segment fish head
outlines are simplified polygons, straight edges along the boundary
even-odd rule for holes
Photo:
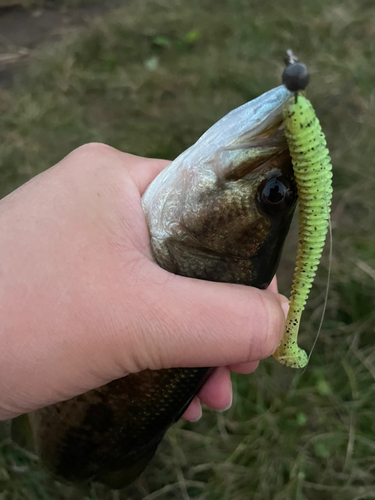
[[[285,238],[289,229],[297,198],[292,165],[282,125],[282,110],[292,94],[282,85],[232,111],[214,125],[191,147],[172,162],[148,187],[142,201],[150,233],[152,254],[156,262],[165,269],[176,274],[213,281],[240,283],[266,289],[276,272]]]

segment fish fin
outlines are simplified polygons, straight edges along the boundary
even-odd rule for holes
[[[131,464],[128,464],[121,468],[115,471],[106,472],[97,474],[93,480],[95,482],[99,482],[107,486],[112,489],[121,489],[135,481],[135,480],[143,471],[153,457],[160,442],[159,440],[155,445],[142,456]]]
[[[22,414],[12,420],[11,425],[11,436],[13,441],[23,448],[30,452],[35,453],[35,443],[34,443],[32,427],[29,416],[28,414]]]

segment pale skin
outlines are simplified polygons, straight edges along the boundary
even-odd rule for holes
[[[149,236],[141,205],[141,197],[148,185],[169,162],[135,157],[101,144],[88,144],[74,151],[60,162],[0,201],[0,420],[4,420],[72,397],[121,377],[147,368],[154,369],[184,366],[219,366],[183,416],[189,420],[197,420],[201,414],[201,403],[219,411],[230,406],[232,398],[230,369],[245,374],[254,371],[260,361],[273,353],[282,337],[288,300],[277,292],[276,281],[264,291],[245,286],[208,282],[172,275],[153,263],[149,246]]]

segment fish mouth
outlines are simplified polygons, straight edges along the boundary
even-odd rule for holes
[[[223,155],[234,149],[237,153],[237,160],[228,164],[224,176],[225,181],[236,181],[241,179],[250,174],[262,173],[278,169],[284,173],[293,177],[293,170],[290,156],[283,128],[281,122],[276,124],[277,128],[269,129],[263,136],[257,137],[248,142],[223,149]],[[239,158],[238,153],[242,148],[245,152],[243,159]]]
[[[264,172],[278,168],[285,174],[293,175],[283,124],[283,108],[292,95],[285,87],[280,86],[265,93],[255,99],[232,111],[207,131],[196,144],[195,148],[199,151],[200,142],[212,145],[206,151],[206,155],[211,157],[211,165],[218,178],[227,181],[236,181],[251,173]],[[210,150],[215,149],[214,155]]]
[[[282,85],[264,93],[258,97],[231,111],[212,126],[199,138],[197,142],[181,154],[152,182],[143,195],[142,203],[146,214],[159,213],[167,203],[173,205],[172,199],[177,193],[192,189],[193,185],[201,182],[201,178],[227,182],[237,181],[247,175],[262,170],[272,170],[276,166],[289,175],[293,175],[286,140],[283,129],[283,109],[286,103],[294,95]]]

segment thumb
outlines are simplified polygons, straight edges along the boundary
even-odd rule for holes
[[[137,331],[142,333],[135,344],[136,350],[137,364],[141,369],[148,368],[154,369],[176,367],[219,366],[256,361],[272,355],[281,340],[285,321],[285,316],[281,303],[281,296],[274,292],[241,285],[211,282],[173,275],[153,264],[153,273],[148,275],[148,287],[142,298],[145,307],[143,313],[143,326]]]

